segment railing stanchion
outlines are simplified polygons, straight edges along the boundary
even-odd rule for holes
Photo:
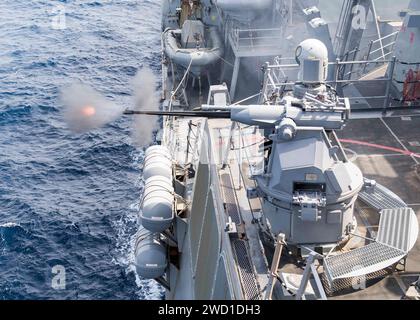
[[[351,64],[350,67],[350,72],[349,79],[347,80],[351,80],[352,78],[354,68],[354,64]],[[359,51],[359,47],[355,48],[353,57],[353,61],[356,61],[357,55]]]
[[[375,41],[371,40],[369,46],[368,52],[365,60],[368,61],[369,61],[370,56],[372,49],[372,47],[374,42]],[[368,63],[366,63],[363,70],[363,75],[366,71],[366,69],[368,65]]]
[[[340,59],[338,58],[337,57],[335,64],[335,75],[334,84],[334,88],[337,90],[339,74]]]
[[[264,95],[267,91],[268,80],[268,76],[269,72],[271,72],[270,66],[269,62],[266,62],[264,68],[264,77],[262,93],[264,93],[261,96],[262,101],[259,101],[263,103],[264,103],[266,99],[264,96]]]
[[[389,72],[389,77],[387,82],[387,86],[386,88],[384,105],[383,106],[384,110],[389,107],[391,100],[391,88],[393,80],[394,72],[395,68],[396,58],[394,55],[390,63]]]

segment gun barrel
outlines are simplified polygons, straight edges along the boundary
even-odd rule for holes
[[[165,116],[194,117],[213,118],[217,118],[230,119],[230,111],[174,111],[143,111],[131,110],[127,110],[123,113],[126,115],[146,115]]]
[[[132,110],[127,110],[123,113],[126,115],[145,115],[183,117],[196,117],[214,119],[231,119],[233,115],[234,121],[243,122],[238,117],[239,111],[243,112],[247,110],[246,106],[236,106],[229,111],[227,106],[224,110],[211,110],[211,109],[204,111],[203,110],[197,111],[158,111],[146,110],[142,111]],[[403,106],[399,107],[379,108],[353,108],[350,113],[349,120],[360,119],[388,118],[406,116],[420,116],[420,106],[410,106],[408,107]],[[277,111],[279,106],[271,106],[264,105],[259,107],[254,105],[252,106],[248,106],[253,113],[257,112],[257,115],[263,116],[265,124],[272,125],[280,120],[282,112]],[[250,124],[246,120],[242,123]],[[251,116],[247,115],[246,116],[251,118]],[[231,112],[233,109],[235,112]]]

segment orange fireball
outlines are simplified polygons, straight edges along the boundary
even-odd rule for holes
[[[88,105],[84,107],[83,106],[82,113],[83,115],[87,117],[90,117],[95,115],[96,111],[96,109],[92,106]]]

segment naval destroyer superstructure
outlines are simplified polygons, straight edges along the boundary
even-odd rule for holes
[[[381,20],[376,12],[381,1],[363,0],[343,0],[336,3],[340,17],[336,22],[324,20],[321,1],[251,0],[162,0],[162,79],[163,125],[158,134],[158,144],[146,150],[143,172],[145,185],[140,214],[142,227],[135,249],[137,273],[142,277],[156,280],[165,287],[167,299],[397,299],[417,296],[416,285],[420,270],[420,245],[418,239],[420,190],[419,169],[420,140],[418,110],[420,99],[420,0],[411,0],[407,8],[399,7],[400,17],[393,20]]]

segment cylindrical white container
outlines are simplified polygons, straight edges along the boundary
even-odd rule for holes
[[[169,228],[174,218],[174,211],[173,207],[174,201],[173,187],[164,182],[165,183],[149,182],[149,184],[145,189],[141,208],[140,217],[143,227],[154,232],[162,232],[168,228]]]
[[[135,252],[136,270],[138,275],[143,278],[150,279],[155,279],[160,277],[164,275],[168,263],[166,249],[164,245],[158,240],[158,235],[146,230],[144,230],[141,234],[138,242],[136,246]]]

